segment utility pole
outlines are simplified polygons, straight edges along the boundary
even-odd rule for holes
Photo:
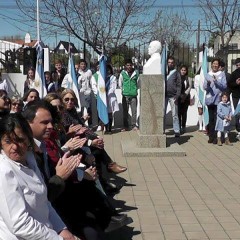
[[[199,57],[200,43],[200,20],[198,20],[198,24],[197,37],[197,57],[196,70],[200,69],[199,68]]]

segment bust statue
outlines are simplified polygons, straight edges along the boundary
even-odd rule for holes
[[[143,67],[143,74],[149,75],[153,74],[161,74],[161,54],[160,56],[161,48],[161,43],[158,41],[152,41],[149,45],[148,49],[148,53],[151,57],[150,58]]]

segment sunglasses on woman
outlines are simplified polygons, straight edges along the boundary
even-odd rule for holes
[[[4,100],[4,101],[8,100],[8,97],[5,95],[4,95],[0,97],[0,99]]]
[[[69,102],[70,101],[74,102],[76,100],[73,98],[67,98],[63,99],[65,102]]]
[[[17,105],[21,107],[23,107],[23,104],[19,103],[12,103],[13,106],[17,106]]]

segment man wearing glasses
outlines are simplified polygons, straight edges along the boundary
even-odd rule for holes
[[[234,70],[230,76],[230,79],[228,85],[228,89],[229,87],[231,94],[232,92],[232,99],[234,107],[234,109],[236,109],[238,104],[240,104],[239,100],[240,98],[240,58],[237,58],[235,61],[236,68],[235,72]],[[237,132],[238,132],[236,137],[239,141],[240,139],[240,122],[239,124],[240,117],[240,113],[238,113],[235,117],[235,123]]]

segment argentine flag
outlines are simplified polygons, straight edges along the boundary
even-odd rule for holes
[[[235,113],[233,114],[234,116],[239,115],[240,111],[240,100],[239,100],[235,110],[233,112]],[[232,105],[232,109],[234,109],[233,104]],[[231,102],[232,104],[232,101]]]
[[[35,86],[36,90],[38,90],[40,98],[44,98],[47,94],[47,91],[45,81],[44,71],[43,62],[43,49],[42,45],[44,45],[39,41],[38,41],[36,46],[37,58],[36,64],[35,81]]]
[[[108,116],[106,91],[105,82],[107,76],[106,67],[106,58],[103,54],[100,58],[99,63],[99,73],[97,89],[97,105],[98,115],[100,119],[105,125],[108,124],[109,121]]]
[[[208,109],[205,103],[205,98],[206,92],[203,88],[204,81],[205,77],[208,72],[208,60],[207,62],[208,49],[209,48],[205,47],[202,60],[202,65],[200,73],[199,90],[199,95],[198,97],[200,102],[201,102],[203,109],[203,114],[204,122],[205,126],[207,126],[209,122],[209,116]]]
[[[69,57],[68,67],[69,79],[68,78],[70,84],[71,82],[72,84],[72,89],[74,92],[77,98],[78,103],[78,107],[81,108],[80,96],[79,95],[78,82],[76,74],[75,67],[72,55],[71,54],[70,52]]]
[[[163,48],[162,51],[161,65],[162,69],[161,68],[162,76],[163,74],[165,80],[166,80],[167,72],[167,63],[168,51],[168,47],[167,43],[165,43]]]

